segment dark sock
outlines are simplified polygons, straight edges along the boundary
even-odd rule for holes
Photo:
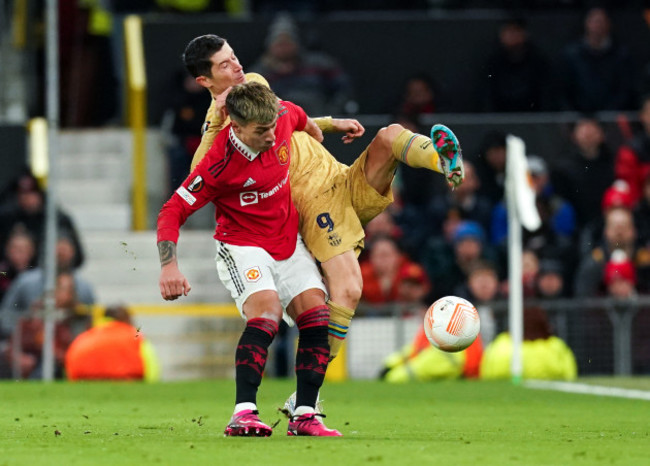
[[[296,369],[297,383],[296,406],[306,406],[315,407],[319,389],[323,383],[328,363],[330,349],[328,339],[328,333],[329,311],[328,307],[323,305],[308,310],[296,318],[296,322],[299,330],[298,350],[296,357]]]
[[[263,318],[249,319],[237,346],[236,353],[236,403],[250,402],[256,403],[257,390],[261,382],[268,353],[268,348],[278,330],[278,324],[272,320]]]

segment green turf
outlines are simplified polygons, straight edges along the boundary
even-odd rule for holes
[[[328,426],[339,428],[344,434],[344,438],[304,438],[286,437],[286,421],[282,420],[271,438],[223,438],[222,431],[231,413],[234,389],[232,381],[203,381],[187,383],[139,384],[0,383],[0,465],[73,464],[114,465],[174,464],[343,466],[361,464],[406,465],[416,464],[447,465],[648,465],[650,456],[650,402],[528,389],[505,382],[444,382],[395,386],[370,381],[329,384],[323,390]],[[293,389],[291,381],[265,380],[258,399],[262,419],[270,423],[280,418],[275,410]]]

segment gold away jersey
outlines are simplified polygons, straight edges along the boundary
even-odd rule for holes
[[[349,250],[356,250],[357,255],[363,246],[364,231],[363,226],[388,206],[393,201],[392,192],[385,196],[379,194],[367,182],[363,169],[365,165],[366,151],[350,166],[338,162],[324,146],[304,132],[294,132],[291,138],[292,152],[289,169],[292,199],[300,217],[300,232],[307,247],[319,262],[324,262]],[[229,118],[222,122],[216,111],[215,99],[213,99],[206,115],[201,143],[194,156],[192,163],[193,169],[205,155],[219,132],[230,122]],[[249,81],[265,82],[264,78],[254,72],[246,75]]]

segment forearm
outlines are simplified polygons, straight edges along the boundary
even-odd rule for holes
[[[327,133],[332,132],[336,132],[338,131],[335,125],[333,124],[334,120],[331,116],[325,116],[323,117],[313,118],[314,123],[320,128],[322,132]]]
[[[314,124],[324,133],[335,133],[333,132],[346,133],[343,137],[344,143],[350,143],[355,139],[363,136],[365,129],[361,123],[354,119],[339,119],[328,116],[313,119]]]
[[[323,134],[321,130],[315,123],[311,118],[308,118],[307,123],[304,129],[304,131],[318,141],[321,142],[323,141]]]
[[[161,267],[174,263],[175,265],[177,262],[177,258],[176,249],[177,245],[171,241],[161,241],[157,243],[159,253],[159,256]]]

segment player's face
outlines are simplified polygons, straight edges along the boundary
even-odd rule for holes
[[[269,150],[275,143],[275,131],[277,124],[277,118],[273,123],[264,125],[258,123],[252,122],[244,126],[238,125],[233,122],[233,127],[239,139],[251,148],[257,151],[262,152]]]
[[[223,46],[220,51],[216,52],[210,59],[212,63],[211,72],[211,77],[201,76],[197,78],[197,82],[210,90],[215,94],[220,94],[229,87],[246,82],[242,66],[230,45],[226,42]]]

